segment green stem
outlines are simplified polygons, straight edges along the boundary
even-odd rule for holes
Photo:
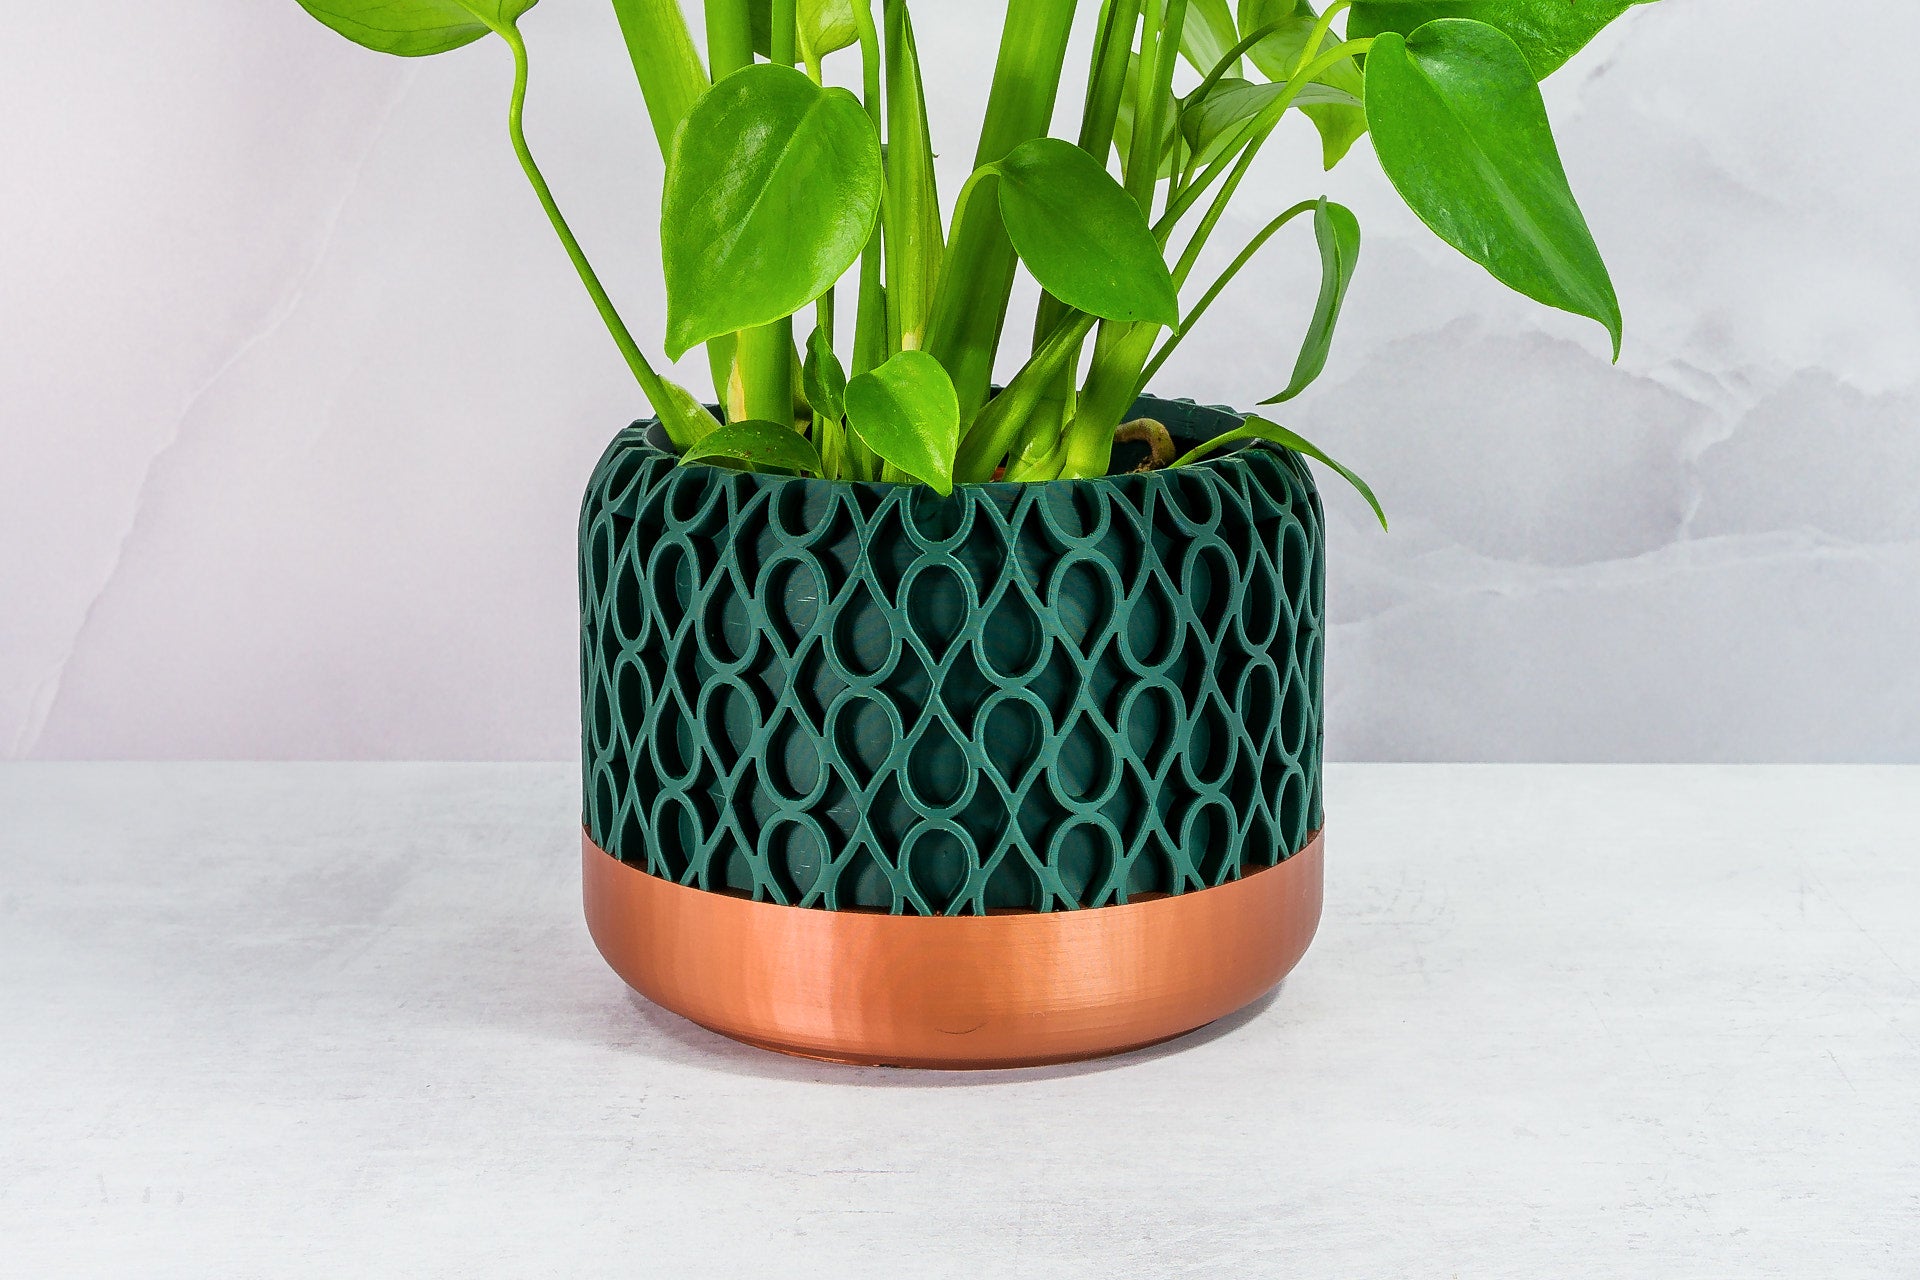
[[[1139,22],[1142,0],[1110,0],[1097,38],[1077,144],[1104,165],[1113,142],[1119,107],[1123,97],[1135,29]]]
[[[1319,52],[1321,46],[1329,32],[1334,18],[1350,6],[1352,0],[1336,0],[1318,19],[1293,66],[1289,78],[1297,80],[1302,71]]]
[[[1159,180],[1165,113],[1172,100],[1172,79],[1179,60],[1179,45],[1187,8],[1187,0],[1163,0],[1147,0],[1135,97],[1135,118],[1131,144],[1124,171],[1126,190],[1135,196],[1149,219]]]
[[[920,349],[924,344],[926,324],[944,250],[937,189],[921,72],[912,25],[905,0],[886,0],[883,6],[886,55],[886,176],[884,252],[886,270],[889,354],[902,349]]]
[[[675,130],[710,83],[677,0],[611,0],[644,98],[662,158],[669,158]],[[734,355],[734,338],[726,334],[705,344],[716,397],[724,401]]]
[[[1285,26],[1286,22],[1272,22],[1245,36],[1219,59],[1203,78],[1199,85],[1182,99],[1187,102],[1201,102],[1218,82],[1256,45]],[[1188,208],[1200,192],[1193,190],[1193,171],[1202,158],[1197,150],[1189,154],[1186,165],[1176,181],[1169,185],[1168,211]],[[1244,127],[1231,143],[1224,154],[1230,159],[1245,138]],[[1217,176],[1219,169],[1210,171]],[[1187,202],[1179,203],[1184,195]]]
[[[1242,39],[1224,54],[1193,91],[1186,96],[1190,101],[1202,101],[1210,90],[1256,45],[1288,24],[1283,21],[1277,21],[1261,27]]]
[[[1261,112],[1253,124],[1250,138],[1185,249],[1173,273],[1177,285],[1184,284],[1206,242],[1263,144],[1304,86],[1341,61],[1358,56],[1371,47],[1371,39],[1346,42],[1316,59],[1287,82],[1287,89]],[[1167,218],[1176,216],[1170,205]]]
[[[1044,133],[1052,115],[1077,0],[1010,0],[975,158],[975,167],[999,160],[1019,144]]]
[[[1095,44],[1077,144],[1105,166],[1114,143],[1119,107],[1123,98],[1135,30],[1139,22],[1142,0],[1109,0],[1103,10]],[[1037,351],[1070,309],[1051,295],[1043,293],[1037,309],[1030,350]]]
[[[1161,146],[1159,109],[1161,102],[1155,90],[1158,80],[1164,18],[1164,0],[1147,0],[1137,63],[1135,67],[1134,110],[1129,150],[1123,161],[1124,186],[1150,217],[1153,192],[1157,181]]]
[[[956,458],[954,478],[962,484],[989,480],[999,462],[1020,439],[1030,419],[1052,391],[1062,367],[1070,367],[1095,319],[1083,313],[1071,313],[998,396],[987,402],[965,432]]]
[[[1250,120],[1236,133],[1235,140],[1214,159],[1196,180],[1183,183],[1170,193],[1168,206],[1154,228],[1157,237],[1164,246],[1176,224],[1226,170],[1262,144],[1286,107],[1273,111],[1274,104],[1269,104],[1268,110]],[[1305,79],[1298,75],[1286,83],[1302,86],[1330,66],[1345,58],[1363,55],[1371,45],[1371,39],[1343,42],[1316,64],[1321,69],[1303,68]],[[1292,94],[1286,100],[1290,105]]]
[[[737,405],[730,385],[727,397],[730,414],[736,407],[748,418],[790,425],[794,419],[792,328],[790,317],[740,332],[736,337],[736,374],[740,392]],[[753,63],[749,0],[706,0],[705,9],[710,64],[715,82]],[[785,46],[791,59],[792,41],[790,29]],[[792,5],[786,5],[791,29]]]
[[[970,422],[986,402],[994,359],[1006,318],[1017,259],[1000,219],[997,202],[978,201],[956,220],[930,310],[926,347],[950,373],[958,394],[962,424]],[[1010,0],[974,168],[998,161],[1019,144],[1046,133],[1056,99],[1075,8],[1075,0]]]
[[[771,0],[770,25],[770,61],[792,67],[796,62],[796,0]]]
[[[675,130],[709,83],[677,0],[612,0],[613,5],[662,155],[668,154]]]
[[[1064,429],[1065,399],[1050,393],[1043,397],[1028,419],[1029,427],[1023,430],[1010,452],[1003,478],[1015,482],[1040,482],[1059,478],[1067,459]],[[1069,368],[1067,386],[1071,386]]]
[[[1208,165],[1197,178],[1183,181],[1169,190],[1169,199],[1160,219],[1153,226],[1156,238],[1164,248],[1177,223],[1212,185],[1241,155],[1244,149],[1259,132],[1260,117],[1253,117],[1238,128],[1233,139]]]
[[[1318,202],[1314,200],[1305,200],[1288,209],[1268,223],[1247,245],[1231,264],[1213,283],[1154,355],[1139,377],[1136,389],[1136,398],[1231,280],[1270,238],[1295,217],[1314,208]]]
[[[878,220],[861,256],[852,374],[856,376],[875,368],[886,359],[888,320],[882,277],[884,242],[884,218]],[[862,58],[863,103],[877,135],[884,135],[881,81],[883,56],[879,35],[872,18],[869,0],[853,0],[852,6]]]
[[[1063,474],[1070,477],[1103,475],[1111,454],[1112,434],[1139,391],[1152,347],[1153,326],[1103,324],[1090,362],[1087,382],[1074,418],[1067,431],[1067,459]],[[1371,40],[1348,41],[1309,63],[1242,133],[1247,139],[1232,169],[1173,272],[1176,284],[1184,284],[1200,252],[1257,153],[1304,85],[1344,59],[1359,56],[1371,46]],[[1179,217],[1217,176],[1233,152],[1211,165],[1189,192],[1176,194],[1154,230],[1164,245]]]
[[[1066,460],[1061,474],[1068,478],[1090,478],[1106,474],[1111,454],[1113,435],[1137,397],[1138,371],[1148,359],[1159,326],[1148,322],[1121,323],[1103,322],[1097,335],[1084,386],[1066,435]]]
[[[1065,457],[1060,474],[1070,478],[1104,475],[1110,461],[1113,432],[1132,403],[1138,371],[1149,355],[1159,327],[1151,323],[1101,323],[1084,386],[1064,435]],[[1123,183],[1150,219],[1159,182],[1163,114],[1172,98],[1172,82],[1188,0],[1147,0],[1135,90],[1135,118]]]
[[[749,0],[705,0],[706,33],[712,78],[716,82],[754,61],[751,33]]]
[[[855,315],[851,373],[856,376],[876,367],[886,359],[888,324],[885,292],[882,277],[884,242],[883,219],[879,219],[862,250]],[[862,61],[862,101],[877,136],[883,136],[882,71],[882,48],[868,0],[850,0]],[[850,431],[845,436],[846,479],[873,480],[880,474],[880,460]]]
[[[643,355],[613,304],[560,211],[548,185],[533,158],[524,133],[523,114],[528,74],[527,52],[519,30],[511,24],[503,24],[496,29],[513,53],[515,72],[508,117],[511,142],[516,155],[554,229],[623,357],[656,412],[663,411],[668,399],[662,380]]]

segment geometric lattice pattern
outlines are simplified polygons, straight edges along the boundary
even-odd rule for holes
[[[840,483],[677,465],[655,426],[636,423],[613,441],[593,475],[580,520],[585,824],[596,843],[623,861],[688,885],[797,906],[929,914],[1095,907],[1214,886],[1297,853],[1320,822],[1324,530],[1316,490],[1299,457],[1260,443],[1185,468],[1087,481],[966,486],[945,500],[925,487]],[[1136,407],[1191,443],[1238,424],[1228,412],[1149,399]],[[1121,448],[1115,470],[1131,467],[1139,451]]]

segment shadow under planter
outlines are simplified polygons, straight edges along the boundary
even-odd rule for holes
[[[1324,548],[1319,498],[1299,457],[1258,441],[1176,470],[1132,472],[1140,447],[1116,449],[1114,474],[1095,480],[961,486],[948,499],[922,487],[831,482],[678,465],[657,425],[638,422],[615,437],[588,486],[580,527],[587,916],[597,944],[621,976],[655,1001],[735,1038],[812,1056],[896,1065],[1001,1066],[1114,1053],[1185,1032],[1258,998],[1300,958],[1319,916]],[[1160,419],[1184,447],[1239,425],[1228,411],[1145,398],[1133,413]]]

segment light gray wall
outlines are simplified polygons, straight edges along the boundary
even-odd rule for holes
[[[573,523],[580,485],[609,434],[643,407],[515,168],[502,132],[509,58],[496,42],[418,63],[386,59],[340,42],[285,0],[212,0],[164,6],[74,0],[9,14],[0,218],[0,757],[565,757],[575,739]],[[1384,536],[1331,484],[1330,745],[1342,758],[1920,760],[1920,242],[1908,51],[1920,43],[1920,5],[1858,0],[1840,24],[1789,0],[1668,0],[1636,11],[1547,86],[1567,165],[1613,271],[1629,324],[1624,358],[1610,366],[1599,328],[1514,299],[1428,236],[1394,200],[1365,149],[1323,179],[1305,137],[1274,150],[1232,230],[1245,235],[1282,203],[1326,190],[1360,213],[1367,243],[1328,376],[1287,418],[1371,478],[1396,520]],[[528,127],[563,203],[637,332],[658,343],[657,160],[609,9],[597,0],[547,0],[525,22],[535,61]],[[1160,380],[1157,391],[1248,405],[1283,382],[1317,272],[1305,235],[1277,240]],[[920,4],[946,195],[957,190],[997,33],[998,5]]]

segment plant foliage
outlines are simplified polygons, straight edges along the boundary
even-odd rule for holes
[[[528,63],[518,24],[535,0],[297,0],[321,22],[365,47],[402,57],[445,53],[494,33],[512,49],[515,75],[507,122],[516,154],[617,346],[685,460],[837,479],[923,483],[945,494],[957,483],[1104,475],[1124,416],[1146,384],[1256,253],[1294,219],[1310,215],[1322,276],[1290,374],[1268,405],[1299,397],[1325,370],[1362,241],[1358,220],[1346,207],[1312,195],[1273,216],[1185,306],[1191,276],[1269,137],[1296,118],[1316,131],[1327,170],[1367,136],[1388,179],[1420,222],[1516,292],[1602,324],[1617,358],[1622,324],[1614,287],[1564,171],[1537,85],[1639,0],[1335,0],[1323,11],[1302,0],[1009,0],[970,178],[942,214],[917,43],[906,0],[704,0],[705,60],[676,0],[612,0],[666,166],[659,234],[668,311],[661,347],[674,359],[704,343],[723,419],[654,371],[599,282],[533,160],[521,127]],[[989,387],[1018,264],[1043,288],[1026,363],[997,396]],[[1075,140],[1047,136],[1076,16],[1094,23],[1087,91]],[[1365,482],[1290,430],[1256,415],[1239,430],[1189,450],[1178,466],[1236,439],[1273,440],[1335,469],[1381,512]],[[846,50],[859,94],[826,83],[824,60]],[[795,315],[813,310],[805,346],[796,345]],[[837,324],[842,293],[853,299],[851,324]]]

